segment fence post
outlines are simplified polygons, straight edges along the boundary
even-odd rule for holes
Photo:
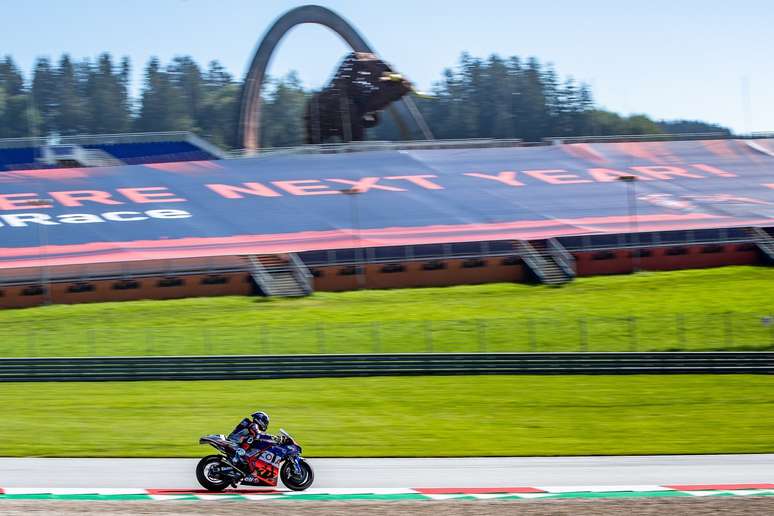
[[[536,352],[536,334],[535,323],[534,318],[530,317],[527,322],[528,334],[529,344],[529,348],[530,352]]]
[[[479,352],[486,352],[487,348],[486,337],[486,322],[481,320],[477,320],[477,333],[479,349]]]
[[[378,322],[372,322],[371,327],[373,350],[374,353],[379,353],[381,350],[381,343],[380,326]]]
[[[725,312],[724,317],[724,337],[725,346],[729,347],[733,345],[733,332],[731,316],[731,312]]]
[[[260,341],[260,345],[261,351],[263,355],[268,355],[268,338],[266,325],[262,324],[260,327],[260,335],[259,337]]]
[[[426,347],[426,352],[431,353],[433,352],[433,345],[432,336],[431,321],[425,321],[424,324],[425,341]]]
[[[317,334],[318,346],[320,353],[325,354],[325,339],[324,328],[323,324],[319,323],[317,325]]]
[[[719,336],[715,333],[716,327],[711,326],[713,322],[717,322],[718,315],[712,315],[708,314],[704,316],[704,323],[702,326],[703,332],[702,339],[702,343],[710,343],[714,346],[715,345],[720,345]]]
[[[36,330],[34,329],[28,331],[28,353],[27,353],[29,357],[35,357],[35,350]]]
[[[628,319],[628,326],[630,345],[630,352],[636,352],[638,348],[637,327],[637,321],[636,316],[630,316]]]
[[[203,346],[206,354],[211,355],[212,353],[212,349],[210,336],[210,332],[208,328],[204,327],[202,330]]]
[[[89,356],[97,356],[95,342],[95,331],[93,327],[87,330],[88,341],[89,347]]]
[[[580,348],[580,352],[587,352],[587,322],[585,318],[579,318],[578,321],[579,328]]]
[[[678,341],[680,346],[680,350],[686,350],[687,347],[686,342],[685,325],[684,316],[682,313],[676,315],[676,326]]]

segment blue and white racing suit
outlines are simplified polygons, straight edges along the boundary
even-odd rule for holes
[[[239,462],[238,466],[245,468],[252,474],[254,471],[254,460],[255,456],[264,450],[273,446],[279,442],[278,438],[267,433],[263,433],[257,425],[249,418],[244,418],[226,438],[237,445],[235,459]]]

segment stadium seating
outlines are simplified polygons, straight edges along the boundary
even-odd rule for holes
[[[35,148],[29,147],[24,147],[22,148],[0,148],[0,171],[14,170],[32,168],[28,166],[36,162],[35,155],[36,157]]]
[[[219,158],[209,152],[186,141],[172,141],[168,142],[132,143],[98,144],[83,145],[87,148],[98,149],[104,151],[127,164],[136,164],[190,161],[213,160]]]
[[[61,138],[56,144],[65,143],[73,148],[89,149],[101,151],[122,164],[139,164],[213,160],[222,158],[222,154],[216,147],[189,133],[165,133],[126,135],[103,135]],[[72,166],[72,163],[61,165],[47,161],[44,156],[57,154],[44,152],[44,148],[53,148],[58,147],[43,139],[31,139],[0,141],[0,171],[37,169],[64,166]],[[82,163],[81,166],[89,166],[89,163]]]

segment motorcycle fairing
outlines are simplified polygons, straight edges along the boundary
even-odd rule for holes
[[[249,458],[250,465],[253,472],[253,476],[249,482],[259,482],[261,483],[252,485],[263,485],[273,487],[277,485],[279,474],[279,465],[285,458],[289,450],[285,447],[276,445],[259,451]],[[243,483],[248,483],[244,480]]]

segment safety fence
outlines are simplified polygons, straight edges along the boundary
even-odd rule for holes
[[[230,380],[319,377],[516,374],[658,374],[721,373],[774,374],[774,352],[733,352],[725,353],[524,353],[316,355],[238,356],[49,358],[41,359],[0,359],[0,382],[176,380]]]
[[[66,326],[46,324],[45,319],[33,330],[26,325],[16,329],[10,316],[0,328],[0,357],[61,357],[118,356],[334,354],[516,352],[621,352],[654,351],[774,351],[774,310],[769,308],[756,313],[725,312],[700,314],[634,315],[627,317],[567,317],[527,316],[504,318],[437,320],[406,320],[352,323],[281,324],[277,322],[263,324],[257,312],[255,319],[240,317],[228,325],[216,326],[206,322],[206,313],[190,314],[183,320],[169,319],[164,325],[137,320],[74,321]]]

